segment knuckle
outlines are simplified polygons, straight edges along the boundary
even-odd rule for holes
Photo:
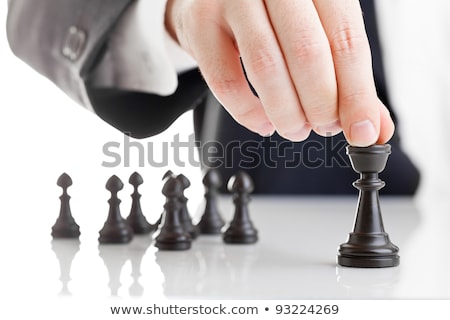
[[[264,104],[264,108],[266,112],[269,116],[272,119],[277,122],[284,119],[289,119],[292,115],[288,113],[287,114],[287,109],[277,104]]]
[[[335,56],[336,55],[343,57],[349,56],[353,56],[357,54],[367,46],[368,46],[368,42],[366,34],[362,31],[348,25],[349,24],[345,24],[340,28],[331,36],[330,43],[331,50]]]
[[[326,123],[330,121],[330,119],[335,119],[337,116],[337,103],[331,102],[325,101],[327,102],[319,102],[315,104],[310,104],[312,105],[305,107],[305,112],[309,121],[315,124]]]
[[[254,120],[257,115],[258,111],[256,107],[248,107],[246,108],[239,108],[233,112],[233,116],[241,123],[246,124],[250,123]]]
[[[198,1],[194,1],[186,2],[188,5],[189,10],[186,12],[190,12],[190,15],[194,17],[198,17],[193,21],[198,21],[198,18],[206,17],[210,15],[212,7],[210,1],[200,0]]]
[[[292,47],[293,57],[297,60],[295,61],[300,61],[304,64],[308,64],[312,62],[317,60],[318,57],[322,56],[326,48],[320,41],[313,39],[311,36],[305,35],[299,37],[291,43]]]
[[[371,101],[372,97],[372,96],[369,92],[365,91],[357,91],[342,95],[339,98],[339,102],[340,106],[349,106],[360,105],[362,102],[367,101]]]
[[[247,61],[246,66],[256,75],[266,75],[273,74],[278,68],[280,62],[273,50],[271,50],[265,46],[260,46],[259,48],[252,51],[249,61]]]
[[[210,87],[215,93],[219,98],[225,96],[238,94],[241,88],[240,81],[239,81],[235,79],[230,79],[219,77],[214,77],[208,81]]]

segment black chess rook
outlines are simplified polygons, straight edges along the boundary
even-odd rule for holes
[[[353,169],[360,174],[360,179],[356,180],[353,184],[359,191],[358,205],[356,211],[356,216],[353,231],[349,234],[347,242],[339,246],[337,260],[339,265],[350,267],[393,267],[399,265],[398,247],[391,243],[389,236],[384,229],[379,200],[379,190],[384,187],[385,183],[379,179],[378,174],[384,170],[388,157],[391,152],[391,146],[387,144],[383,145],[375,145],[368,147],[359,147],[347,146],[347,153],[350,158]]]

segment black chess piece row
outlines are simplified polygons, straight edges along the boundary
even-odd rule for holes
[[[120,200],[116,194],[123,189],[123,183],[118,177],[114,175],[107,180],[106,189],[111,192],[111,196],[108,201],[109,205],[109,211],[107,219],[103,227],[100,231],[99,243],[125,243],[130,242],[134,234],[145,234],[157,230],[157,224],[153,225],[148,222],[142,212],[140,204],[140,195],[137,188],[144,182],[141,175],[136,172],[129,177],[129,183],[134,187],[134,191],[131,195],[132,199],[132,204],[130,212],[127,218],[123,220],[120,210]],[[52,228],[52,233],[53,238],[78,238],[80,235],[80,228],[73,218],[70,207],[69,201],[71,197],[67,193],[67,188],[72,185],[72,180],[67,173],[63,173],[57,181],[57,185],[63,188],[63,193],[60,197],[61,203],[60,213],[56,222]]]
[[[140,196],[137,190],[138,186],[143,183],[142,177],[135,172],[128,181],[134,186],[133,203],[129,217],[125,220],[121,217],[119,208],[120,200],[117,196],[118,191],[123,188],[123,184],[118,177],[112,176],[105,186],[111,193],[109,214],[99,238],[100,243],[128,243],[134,233],[148,233],[154,231],[159,226],[155,240],[155,246],[162,250],[185,250],[190,248],[192,239],[196,238],[199,233],[216,234],[223,230],[224,223],[217,209],[216,200],[217,190],[222,182],[216,171],[208,171],[203,180],[206,189],[205,196],[206,202],[205,211],[198,225],[194,226],[187,210],[187,199],[184,195],[184,190],[190,186],[189,180],[183,175],[176,176],[170,170],[163,177],[165,182],[162,191],[166,198],[163,215],[154,226],[150,224],[143,217],[139,202]],[[393,244],[384,229],[379,201],[378,191],[384,186],[384,182],[379,179],[378,174],[384,170],[391,149],[390,145],[376,145],[363,148],[348,146],[347,150],[353,169],[361,175],[354,185],[360,191],[354,227],[346,242],[339,246],[337,261],[339,265],[353,267],[390,267],[399,265],[398,247]],[[255,243],[259,236],[249,217],[248,209],[249,195],[253,190],[253,182],[245,172],[239,172],[229,180],[228,188],[233,194],[235,209],[234,217],[223,234],[223,238],[226,243]],[[71,177],[64,173],[59,178],[57,183],[62,189],[60,214],[52,229],[52,237],[57,238],[78,238],[80,234],[79,228],[71,214],[69,203],[70,197],[67,193],[67,189],[72,183]]]
[[[192,240],[196,239],[199,233],[208,234],[220,234],[225,224],[218,211],[216,201],[217,189],[221,186],[221,181],[220,177],[216,171],[211,170],[204,177],[203,181],[206,190],[205,195],[206,204],[204,212],[198,224],[193,225],[187,209],[187,199],[184,194],[184,190],[191,185],[189,181],[183,174],[176,176],[171,173],[164,175],[165,183],[162,191],[166,198],[161,225],[155,237],[155,246],[162,250],[185,250],[190,248]],[[253,190],[253,183],[249,175],[241,171],[232,177],[229,182],[228,188],[234,194],[235,212],[232,220],[222,235],[225,243],[246,244],[254,243],[258,240],[257,231],[250,220],[248,209],[249,195]]]
[[[191,185],[189,179],[182,174],[174,175],[170,170],[163,176],[164,184],[162,191],[166,198],[163,214],[155,224],[150,224],[143,215],[140,203],[141,196],[138,191],[138,187],[143,183],[143,177],[136,172],[130,176],[129,182],[134,188],[130,213],[125,220],[122,216],[120,210],[121,201],[118,197],[118,193],[124,186],[121,180],[115,175],[109,178],[106,184],[106,189],[111,192],[108,216],[103,228],[99,232],[99,240],[101,244],[130,242],[135,234],[148,234],[154,232],[155,246],[162,250],[185,250],[190,248],[192,240],[196,239],[199,234],[221,234],[224,228],[225,223],[218,210],[216,201],[218,190],[222,183],[219,174],[214,170],[209,170],[202,179],[205,187],[205,209],[198,224],[193,225],[187,206],[188,199],[183,192]],[[249,195],[253,190],[253,183],[249,175],[241,171],[230,179],[228,189],[234,194],[235,214],[227,229],[223,233],[223,238],[226,243],[253,243],[257,241],[257,231],[250,220],[248,209]],[[52,228],[52,237],[57,238],[79,238],[80,230],[72,215],[69,203],[70,197],[67,193],[67,189],[72,183],[71,177],[64,172],[59,178],[57,184],[63,188],[63,193],[60,197],[61,203],[60,215]]]

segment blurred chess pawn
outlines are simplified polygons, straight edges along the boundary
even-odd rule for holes
[[[218,171],[213,169],[207,171],[202,180],[205,190],[205,208],[201,217],[200,221],[198,222],[197,226],[201,234],[221,234],[222,229],[225,223],[221,216],[217,207],[217,200],[218,190],[222,184],[222,180]]]
[[[180,174],[175,178],[180,182],[181,188],[181,194],[179,198],[180,206],[179,214],[180,218],[180,222],[187,233],[188,232],[190,235],[192,240],[196,239],[199,233],[197,226],[193,225],[192,220],[187,205],[188,199],[185,195],[185,190],[190,187],[191,184],[188,178],[184,174]]]
[[[155,243],[155,247],[161,250],[187,250],[191,248],[192,239],[189,233],[184,229],[180,220],[180,216],[179,212],[181,208],[181,205],[179,200],[182,195],[182,186],[180,180],[173,176],[166,177],[162,192],[166,197],[166,202],[164,205],[164,210],[162,220],[158,230],[154,235]]]
[[[129,177],[129,183],[133,186],[134,190],[131,195],[132,199],[132,204],[130,212],[126,220],[129,225],[132,229],[134,234],[147,234],[153,232],[157,229],[157,225],[153,225],[148,222],[143,213],[140,202],[141,195],[138,191],[138,187],[143,183],[143,178],[139,173],[135,172]]]
[[[249,217],[248,203],[250,202],[250,193],[253,192],[254,188],[253,182],[251,178],[247,173],[240,171],[229,180],[228,187],[229,191],[233,193],[233,201],[235,206],[235,210],[233,218],[229,225],[223,234],[223,239],[226,243],[239,244],[249,244],[257,242],[258,238],[258,233]]]
[[[109,210],[107,219],[103,227],[99,232],[99,237],[98,239],[101,244],[119,244],[117,243],[125,244],[130,242],[133,237],[133,231],[126,221],[121,215],[120,208],[119,206],[121,202],[117,195],[119,191],[123,189],[123,183],[117,176],[113,175],[108,180],[106,184],[106,189],[112,194],[108,201],[109,205]]]

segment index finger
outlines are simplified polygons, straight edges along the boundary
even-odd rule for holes
[[[380,120],[393,122],[389,118],[381,117],[380,110],[384,107],[377,96],[372,69],[371,53],[366,33],[360,4],[358,0],[313,0],[330,44],[335,69],[338,88],[338,104],[340,121],[345,135],[350,144],[357,146],[366,146],[376,143],[381,135],[386,137],[390,133],[380,132],[380,129],[391,130],[392,126],[388,124],[380,125]]]

